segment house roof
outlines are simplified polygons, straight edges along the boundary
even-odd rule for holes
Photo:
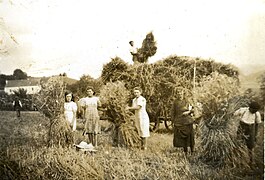
[[[33,79],[17,80],[7,80],[6,82],[6,86],[4,87],[15,87],[30,86],[36,86],[40,85],[40,79],[35,78]]]

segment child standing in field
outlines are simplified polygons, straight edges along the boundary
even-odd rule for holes
[[[149,128],[149,124],[150,122],[148,114],[146,110],[146,99],[142,96],[141,95],[142,91],[141,88],[137,87],[135,87],[133,92],[135,97],[132,102],[132,107],[127,107],[128,110],[134,110],[135,116],[135,121],[136,127],[141,138],[141,143],[142,149],[146,150],[147,148],[147,139],[150,135]]]
[[[89,140],[92,145],[96,147],[97,145],[97,136],[100,131],[99,120],[100,119],[98,111],[98,107],[102,106],[101,105],[99,98],[94,96],[95,93],[93,87],[89,87],[88,86],[87,91],[88,96],[79,100],[79,104],[82,109],[83,107],[85,120],[85,125],[84,134],[87,134]]]
[[[17,96],[13,102],[13,105],[14,109],[16,112],[17,117],[20,117],[20,113],[22,106],[22,104],[18,97]]]
[[[66,92],[65,95],[64,112],[65,119],[69,122],[71,127],[74,132],[76,129],[76,119],[77,105],[74,101],[73,103],[73,94],[70,92]]]

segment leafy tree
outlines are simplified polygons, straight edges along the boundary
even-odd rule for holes
[[[91,86],[93,87],[95,92],[98,93],[102,84],[100,79],[95,79],[93,78],[89,75],[83,75],[80,79],[80,80],[73,84],[68,86],[67,89],[68,89],[78,96],[80,97],[84,97],[87,96],[86,91],[89,86]]]
[[[13,75],[9,75],[1,74],[0,77],[0,89],[2,89],[3,90],[6,84],[6,80],[14,80],[14,79]]]
[[[27,90],[22,88],[17,89],[19,90],[15,90],[13,91],[15,96],[19,97],[20,98],[27,98]]]
[[[20,69],[15,69],[13,73],[14,79],[16,80],[27,79],[27,74]]]
[[[156,42],[154,39],[154,36],[152,32],[151,32],[147,34],[145,39],[144,39],[142,43],[142,47],[138,50],[138,60],[140,63],[144,63],[147,62],[149,57],[153,56],[156,52],[157,51]]]
[[[5,76],[1,74],[0,77],[0,90],[3,90],[6,84],[6,80]]]
[[[59,76],[62,76],[67,77],[67,75],[64,71],[64,73],[60,73]]]

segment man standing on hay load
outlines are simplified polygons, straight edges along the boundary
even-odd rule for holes
[[[243,107],[237,110],[234,114],[235,115],[240,117],[240,121],[238,130],[238,134],[245,142],[249,150],[250,162],[252,165],[253,161],[253,149],[255,145],[258,131],[258,124],[262,123],[261,122],[261,116],[259,112],[257,111],[260,109],[260,105],[256,102],[254,101],[249,104],[249,107]]]
[[[131,47],[130,48],[130,52],[132,56],[132,60],[134,63],[138,63],[138,53],[137,49],[134,45],[134,41],[129,41],[129,43]]]
[[[195,141],[194,138],[194,131],[193,126],[194,120],[192,116],[193,111],[192,106],[185,104],[187,103],[183,100],[176,99],[173,103],[171,110],[171,115],[174,126],[174,130],[173,145],[175,147],[182,147],[187,156],[188,148],[189,146],[192,154],[194,150]]]
[[[127,107],[128,110],[134,110],[135,114],[135,121],[136,127],[141,138],[141,148],[144,150],[148,149],[147,148],[147,139],[150,135],[149,126],[149,118],[148,114],[146,110],[146,99],[142,96],[141,95],[142,91],[141,88],[137,87],[135,87],[133,93],[134,91],[135,98],[134,98],[132,103],[132,107]]]

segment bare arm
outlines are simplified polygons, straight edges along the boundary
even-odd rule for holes
[[[138,105],[134,107],[127,107],[128,110],[138,110],[142,107],[139,105]]]
[[[100,100],[98,98],[97,105],[98,107],[102,107],[102,104]]]

